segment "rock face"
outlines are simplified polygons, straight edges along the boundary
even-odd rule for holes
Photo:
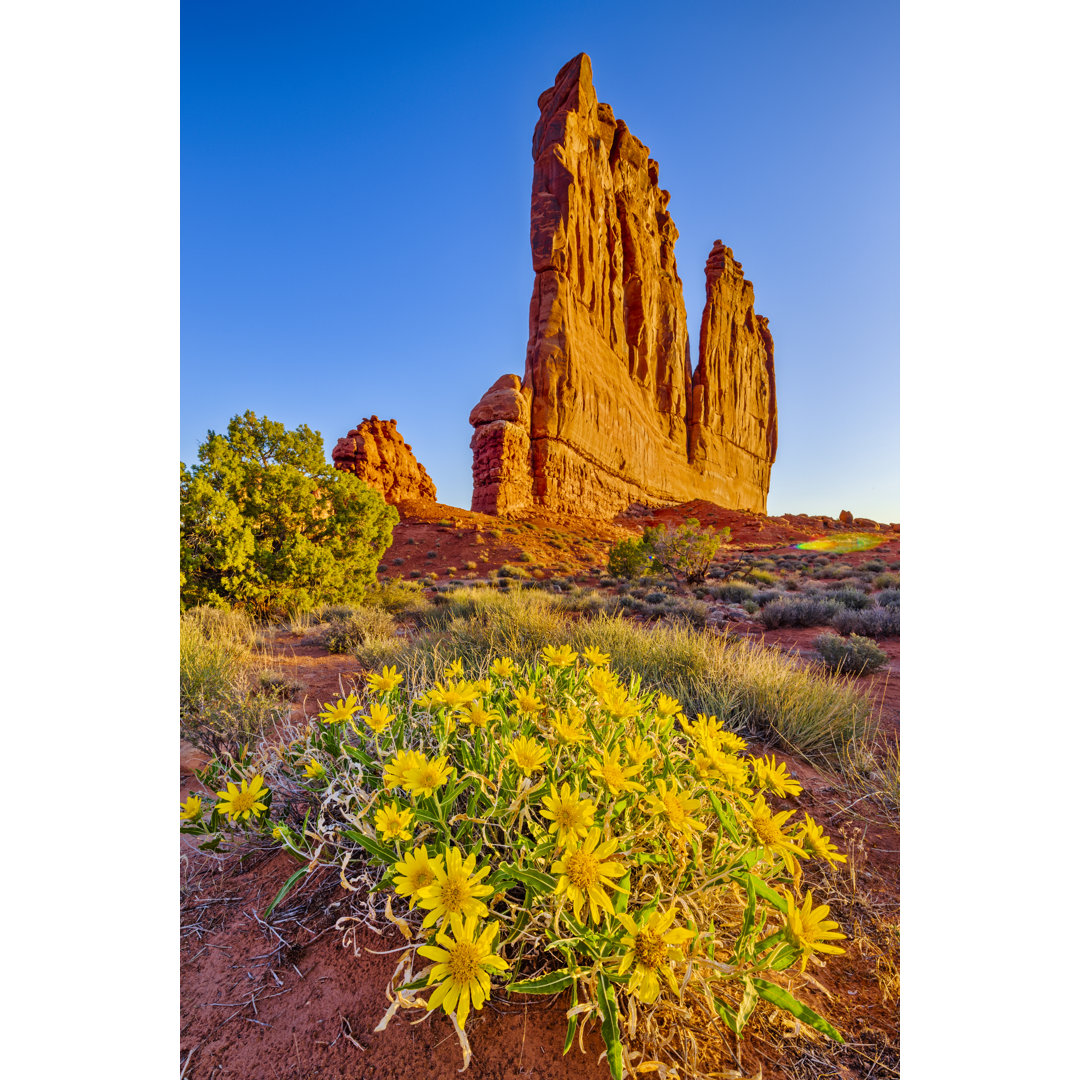
[[[387,502],[395,504],[408,499],[436,499],[436,488],[423,466],[416,459],[409,444],[405,443],[397,428],[396,420],[385,421],[373,416],[364,420],[336,443],[331,455],[336,468],[353,473],[370,486],[382,493]]]
[[[707,299],[701,325],[698,366],[692,373],[686,313],[673,249],[678,233],[666,209],[671,195],[659,187],[658,165],[608,105],[596,101],[588,55],[581,54],[566,64],[538,102],[541,114],[533,136],[532,252],[535,275],[524,381],[511,374],[498,379],[473,410],[474,511],[506,515],[540,506],[557,512],[612,517],[634,502],[653,506],[704,498],[733,508],[764,512],[776,447],[776,413],[772,339],[765,319],[753,313],[753,289],[729,250],[717,241],[706,267]]]

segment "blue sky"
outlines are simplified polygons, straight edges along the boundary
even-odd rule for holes
[[[289,3],[183,0],[181,15],[181,460],[192,462],[201,439],[244,409],[321,430],[327,450],[364,416],[394,417],[448,504],[468,507],[471,495],[470,409],[498,375],[523,372],[530,292],[529,209],[536,100],[564,62],[581,50],[591,54],[597,93],[652,151],[680,236],[676,249],[694,350],[704,295],[704,262],[715,238],[731,246],[755,287],[757,311],[769,317],[776,347],[779,442],[768,511],[838,514],[841,509],[885,521],[899,521],[899,12],[894,3],[681,3],[669,14],[652,3],[434,4]]]

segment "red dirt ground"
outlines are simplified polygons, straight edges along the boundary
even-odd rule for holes
[[[306,1079],[363,1080],[454,1077],[463,1059],[446,1015],[399,1012],[383,1033],[372,1032],[388,1006],[385,990],[404,940],[378,916],[358,925],[355,948],[345,948],[334,922],[343,915],[367,909],[325,869],[306,877],[265,923],[266,909],[297,864],[285,854],[264,849],[226,856],[207,855],[181,836],[181,1075],[192,1080]],[[786,805],[812,814],[850,859],[837,873],[807,882],[848,934],[847,955],[824,968],[810,968],[819,985],[800,980],[798,995],[844,1031],[849,1043],[842,1051],[802,1037],[782,1049],[763,1039],[754,1019],[741,1045],[741,1069],[727,1076],[874,1078],[898,1075],[898,1006],[892,992],[897,950],[883,938],[899,917],[899,843],[894,819],[802,761],[777,752],[805,789]],[[627,515],[612,524],[544,516],[522,521],[493,518],[434,503],[408,503],[383,561],[389,574],[436,573],[439,579],[481,577],[508,562],[550,575],[602,571],[610,543],[650,525],[696,517],[705,525],[731,526],[734,547],[756,551],[852,530],[832,523],[761,517],[698,502],[678,508]],[[467,1023],[474,1056],[467,1075],[479,1080],[523,1076],[544,1080],[608,1077],[596,1025],[586,1027],[584,1055],[576,1047],[562,1057],[567,1001],[562,996],[511,1002],[498,995]],[[310,715],[356,680],[357,660],[279,634],[273,643],[274,665],[304,685],[292,709],[294,721]],[[879,706],[884,733],[899,735],[899,640],[880,641],[890,659],[888,670],[856,682]],[[750,620],[727,623],[730,630],[805,655],[822,628],[764,630]],[[846,553],[842,561],[856,567],[869,559],[899,560],[899,533],[882,531],[890,540],[872,551]],[[206,757],[181,741],[181,798],[198,787],[193,771]]]

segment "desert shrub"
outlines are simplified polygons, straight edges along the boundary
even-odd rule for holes
[[[607,571],[612,577],[633,580],[648,571],[652,555],[650,535],[637,539],[631,538],[616,542],[609,551],[607,561]]]
[[[777,581],[776,576],[767,569],[755,568],[750,570],[748,575],[749,579],[760,584],[771,585]]]
[[[863,565],[863,569],[876,573],[886,570],[886,566],[884,562],[878,559],[867,560]]]
[[[899,574],[891,573],[881,573],[873,578],[873,584],[876,589],[897,589],[900,584]]]
[[[704,581],[711,562],[715,555],[730,538],[730,527],[714,530],[702,527],[696,518],[688,518],[685,522],[674,528],[669,526],[648,536],[653,555],[654,572],[661,569],[691,584]]]
[[[339,654],[353,653],[372,644],[377,640],[395,637],[395,623],[392,615],[380,607],[356,607],[349,615],[333,620],[324,635],[323,642],[328,652]]]
[[[464,562],[464,569],[468,571],[473,571],[477,570],[478,564],[474,561],[471,560]]]
[[[846,638],[830,633],[825,633],[815,639],[814,648],[828,667],[839,672],[858,675],[867,674],[877,670],[889,661],[887,654],[879,648],[874,640],[854,634]]]
[[[406,560],[402,557],[397,557],[392,560],[392,565],[396,566],[400,566],[404,564]]]
[[[844,610],[835,601],[804,597],[797,598],[782,597],[765,604],[758,613],[758,617],[766,628],[773,629],[783,626],[804,626],[827,625],[838,610]]]
[[[723,584],[707,586],[709,593],[717,600],[735,603],[741,603],[754,595],[755,590],[753,586],[743,582],[728,582]]]
[[[879,606],[884,607],[894,607],[899,608],[900,604],[900,589],[885,589],[875,595],[874,599]]]
[[[783,587],[786,591],[795,592],[799,591],[801,586],[798,578],[786,577],[783,582]]]
[[[302,425],[294,431],[250,412],[231,418],[226,436],[210,433],[198,449],[199,464],[189,469],[181,463],[180,536],[181,562],[181,601],[183,606],[239,607],[263,616],[310,609],[323,601],[355,599],[375,583],[375,572],[398,521],[398,512],[355,476],[326,464],[321,435]]]
[[[751,615],[757,613],[759,610],[759,605],[752,599],[746,599],[741,605],[746,612]]]
[[[830,589],[828,595],[830,599],[850,609],[859,610],[872,606],[873,600],[869,595],[857,588],[849,585],[840,588]]]
[[[878,639],[885,637],[895,637],[900,635],[900,615],[899,608],[887,607],[873,607],[865,610],[840,609],[832,618],[832,626],[842,634],[857,634]]]
[[[759,607],[763,606],[783,597],[783,594],[777,590],[762,590],[753,592],[752,598]]]
[[[646,594],[643,598],[649,603],[654,604],[659,604],[664,602],[667,598],[667,594],[661,591],[655,591]]]
[[[256,677],[259,689],[273,696],[289,700],[296,696],[303,688],[303,682],[278,669],[259,670]]]
[[[433,549],[429,550],[425,553],[425,558],[429,560],[435,559],[438,555],[438,551]]]
[[[254,650],[255,632],[250,622],[238,613],[213,611],[204,607],[182,612],[180,628],[180,729],[183,736],[212,755],[237,755],[245,742],[260,735],[268,725],[288,711],[276,691],[259,688],[256,670],[263,666],[262,657]]]
[[[497,570],[497,576],[500,578],[507,578],[524,579],[531,576],[527,570],[510,564],[505,564]]]
[[[422,577],[422,572],[418,569],[411,570],[409,575],[411,579],[417,579]]]
[[[454,988],[444,1006],[468,1062],[467,1014],[482,1010],[495,984],[500,994],[551,993],[573,985],[579,1003],[600,1016],[610,1073],[619,1080],[631,1040],[645,1058],[664,1051],[680,1062],[690,1044],[657,1034],[673,1006],[700,1018],[698,1037],[717,1019],[738,1034],[760,998],[838,1040],[838,1031],[776,984],[779,973],[831,949],[822,933],[808,934],[799,917],[803,888],[795,862],[831,867],[839,854],[810,819],[791,824],[764,798],[800,794],[800,785],[772,760],[754,757],[716,714],[688,721],[683,704],[648,689],[642,675],[610,672],[599,655],[587,666],[572,648],[549,645],[535,664],[514,663],[507,657],[457,673],[446,662],[425,689],[394,685],[397,672],[371,675],[365,705],[339,700],[261,776],[231,774],[241,788],[205,813],[196,795],[186,812],[185,831],[217,838],[255,833],[273,839],[305,869],[322,864],[385,895],[385,918],[407,933],[408,943],[391,978],[386,1024],[401,1006],[438,1003]],[[308,802],[320,829],[306,830],[276,808],[291,802],[274,791]],[[269,792],[249,819],[239,816],[267,781]],[[212,767],[202,779],[212,787],[227,779]],[[572,1046],[579,1016],[569,1018],[567,1047]],[[429,967],[432,957],[450,961],[445,967]],[[451,954],[431,953],[434,940]],[[296,872],[274,902],[302,875]],[[345,926],[376,916],[362,913]]]

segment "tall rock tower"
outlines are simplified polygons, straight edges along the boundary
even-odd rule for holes
[[[524,379],[502,375],[472,411],[474,466],[473,511],[508,515],[540,507],[559,512],[611,517],[633,502],[655,505],[701,498],[738,509],[764,512],[776,447],[776,415],[772,341],[765,319],[753,313],[753,289],[729,250],[717,241],[706,267],[707,300],[701,326],[698,367],[691,371],[687,317],[673,248],[679,233],[666,209],[671,195],[659,187],[659,168],[645,147],[595,94],[589,57],[582,53],[566,64],[538,102],[541,114],[533,136],[534,173],[531,210],[532,257],[535,274]]]

